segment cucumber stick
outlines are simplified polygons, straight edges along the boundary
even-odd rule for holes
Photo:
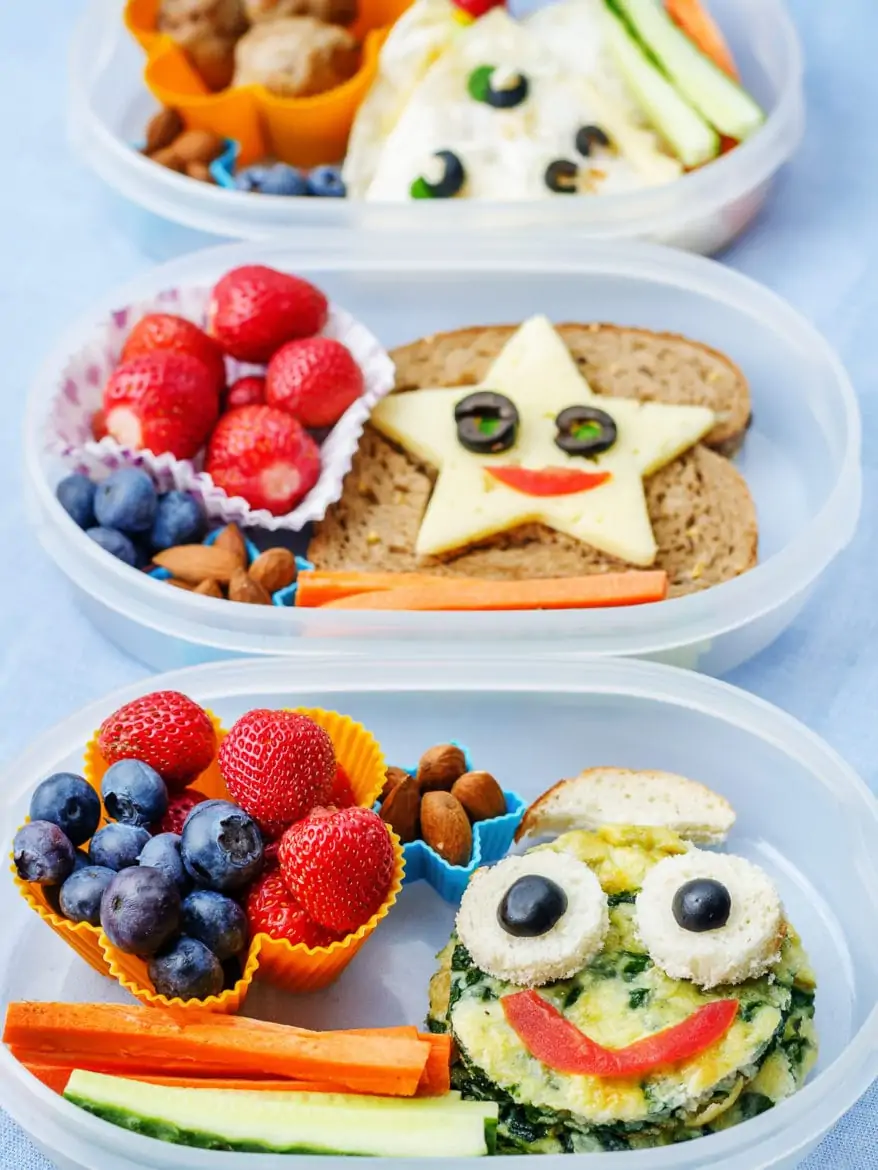
[[[612,0],[618,10],[679,91],[703,117],[722,134],[742,142],[763,124],[765,115],[754,99],[729,77],[686,36],[672,21],[662,5],[653,0]]]
[[[493,1151],[498,1109],[496,1104],[441,1098],[408,1099],[367,1097],[339,1094],[171,1088],[75,1070],[65,1092],[66,1099],[108,1122],[146,1136],[185,1146],[256,1153],[338,1154],[383,1157],[486,1156]]]
[[[656,129],[687,168],[693,168],[711,160],[719,153],[720,143],[718,133],[684,99],[670,82],[648,58],[623,21],[608,7],[606,32],[607,42],[617,66],[633,95]]]

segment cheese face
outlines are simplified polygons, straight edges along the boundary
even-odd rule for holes
[[[480,387],[426,389],[390,395],[377,405],[371,419],[376,428],[420,461],[437,470],[438,477],[418,535],[415,551],[422,557],[453,551],[528,523],[539,522],[638,567],[653,564],[657,550],[647,510],[642,480],[696,443],[715,423],[714,413],[705,407],[669,405],[598,396],[590,389],[564,343],[545,317],[534,317],[519,328],[497,358]],[[464,449],[458,438],[453,409],[464,397],[480,388],[500,393],[514,402],[521,420],[514,446],[498,454],[477,454]],[[565,408],[578,405],[593,405],[613,417],[618,436],[611,449],[590,458],[567,454],[556,445],[555,417]],[[544,470],[555,469],[610,473],[606,483],[574,494],[536,497],[506,486],[489,473],[492,466]]]
[[[449,149],[461,159],[467,178],[460,197],[506,201],[552,198],[556,193],[546,183],[546,171],[558,159],[578,165],[577,191],[582,194],[623,192],[674,181],[681,173],[680,163],[661,150],[657,137],[644,128],[630,97],[602,51],[603,36],[591,10],[586,7],[579,16],[577,6],[589,0],[566,0],[527,21],[516,22],[502,9],[495,9],[469,26],[449,35],[445,46],[414,87],[400,100],[401,86],[393,86],[389,73],[375,85],[358,117],[352,140],[352,161],[346,165],[354,195],[362,190],[360,148],[381,93],[404,105],[391,124],[386,117],[381,132],[370,132],[375,143],[384,134],[381,150],[373,150],[372,178],[364,190],[366,199],[396,202],[412,199],[411,188],[436,152]],[[474,70],[486,66],[521,74],[528,80],[528,97],[518,105],[502,110],[472,98],[467,85]],[[614,145],[585,160],[575,149],[577,130],[590,125],[603,128]],[[393,50],[411,54],[411,68],[426,58],[414,40],[414,25],[410,34],[397,26],[385,48],[385,53],[398,34]],[[583,18],[592,35],[585,43],[580,61],[568,48],[563,58],[559,50],[568,36],[583,35]],[[410,17],[424,0],[417,0]]]

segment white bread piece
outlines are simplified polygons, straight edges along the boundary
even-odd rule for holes
[[[637,932],[655,964],[671,978],[691,981],[706,990],[725,984],[734,985],[763,975],[778,963],[786,930],[781,900],[769,876],[759,867],[741,857],[695,849],[684,854],[666,858],[649,870],[636,900]],[[712,879],[723,884],[731,895],[731,911],[727,923],[719,928],[702,932],[693,932],[678,925],[673,913],[674,896],[683,885],[696,879]]]
[[[661,771],[636,771],[612,767],[597,767],[585,770],[574,778],[561,781],[542,795],[527,809],[516,833],[517,842],[528,837],[556,836],[572,830],[594,830],[607,823],[668,828],[695,844],[712,845],[724,842],[737,816],[726,799],[699,783],[675,774]]]

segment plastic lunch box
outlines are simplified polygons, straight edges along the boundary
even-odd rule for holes
[[[741,148],[670,186],[615,197],[502,204],[465,201],[408,205],[370,204],[341,200],[262,198],[212,187],[178,176],[142,158],[129,145],[142,139],[144,125],[156,107],[142,80],[143,54],[121,23],[121,0],[91,0],[82,16],[75,39],[71,65],[70,125],[73,141],[81,157],[116,191],[158,216],[222,237],[255,239],[291,230],[307,240],[316,228],[345,229],[354,243],[363,231],[392,227],[394,234],[450,231],[456,241],[537,228],[565,242],[571,231],[606,239],[644,238],[707,254],[721,249],[746,228],[761,207],[776,171],[791,157],[805,128],[801,53],[795,30],[782,0],[714,0],[711,4],[735,52],[746,86],[771,113],[765,128]],[[517,12],[536,7],[547,0],[520,0],[510,6]]]
[[[163,676],[116,693],[58,725],[8,768],[2,779],[3,851],[26,812],[32,787],[49,772],[79,767],[86,736],[117,705],[155,688],[178,688],[211,707],[226,723],[253,706],[307,705],[332,707],[358,718],[378,736],[388,758],[414,759],[426,744],[452,732],[507,785],[531,799],[556,779],[594,763],[674,770],[699,779],[728,795],[739,815],[728,846],[770,871],[815,963],[818,979],[817,1020],[822,1048],[817,1072],[803,1090],[778,1107],[728,1132],[664,1150],[586,1155],[588,1170],[772,1170],[790,1170],[878,1075],[878,935],[870,926],[878,912],[878,804],[859,778],[828,746],[790,716],[737,689],[687,671],[637,661],[559,662],[528,655],[513,660],[464,655],[455,663],[413,654],[400,670],[376,660],[352,662],[321,654],[294,677],[284,660],[236,661]],[[455,912],[421,882],[405,888],[393,912],[342,979],[326,992],[296,999],[257,985],[247,1003],[248,1013],[318,1028],[415,1023],[423,1019],[434,955],[447,939]],[[221,1154],[164,1145],[113,1128],[68,1105],[28,1076],[4,1050],[0,1050],[0,1098],[11,1115],[62,1170],[284,1170],[305,1160],[263,1155]],[[94,1001],[120,995],[114,984],[92,972],[35,917],[7,879],[0,882],[0,909],[7,943],[0,958],[0,1006],[20,998]],[[541,1157],[540,1170],[566,1170],[579,1158]],[[325,1158],[320,1165],[341,1170],[343,1159]],[[440,1160],[425,1159],[416,1164],[439,1168]]]
[[[306,652],[318,649],[319,640],[343,638],[345,652],[375,654],[376,643],[426,641],[453,653],[458,646],[527,644],[556,652],[648,656],[713,673],[723,673],[763,649],[794,619],[818,577],[854,534],[860,507],[860,423],[855,395],[837,358],[813,328],[783,301],[749,279],[706,259],[639,243],[569,242],[563,253],[523,240],[512,255],[470,247],[465,258],[443,255],[441,240],[422,240],[415,251],[403,239],[373,238],[351,254],[343,237],[323,237],[311,244],[247,243],[204,251],[160,267],[109,297],[62,340],[37,377],[28,402],[25,455],[30,515],[45,548],[73,583],[87,615],[120,647],[159,670],[235,655]],[[365,322],[388,347],[437,331],[478,323],[517,322],[542,311],[555,320],[605,320],[691,335],[726,352],[741,365],[753,388],[754,419],[738,460],[756,501],[760,522],[761,564],[742,577],[699,594],[654,605],[615,610],[487,614],[401,614],[283,609],[222,603],[176,590],[162,589],[106,555],[72,524],[53,496],[62,471],[43,455],[46,411],[67,358],[111,310],[179,284],[208,285],[233,266],[255,260],[308,275]]]

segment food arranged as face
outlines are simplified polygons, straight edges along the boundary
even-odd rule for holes
[[[454,934],[431,986],[431,1020],[452,1036],[460,1056],[452,1081],[465,1094],[500,1103],[500,1151],[511,1153],[585,1152],[664,1145],[730,1127],[776,1104],[799,1087],[816,1060],[813,971],[768,875],[744,858],[699,849],[671,828],[641,824],[575,830],[476,874],[464,895]],[[644,774],[635,808],[648,821],[651,789],[660,795],[667,778]],[[578,791],[582,810],[598,790]],[[618,777],[631,793],[634,774]]]

